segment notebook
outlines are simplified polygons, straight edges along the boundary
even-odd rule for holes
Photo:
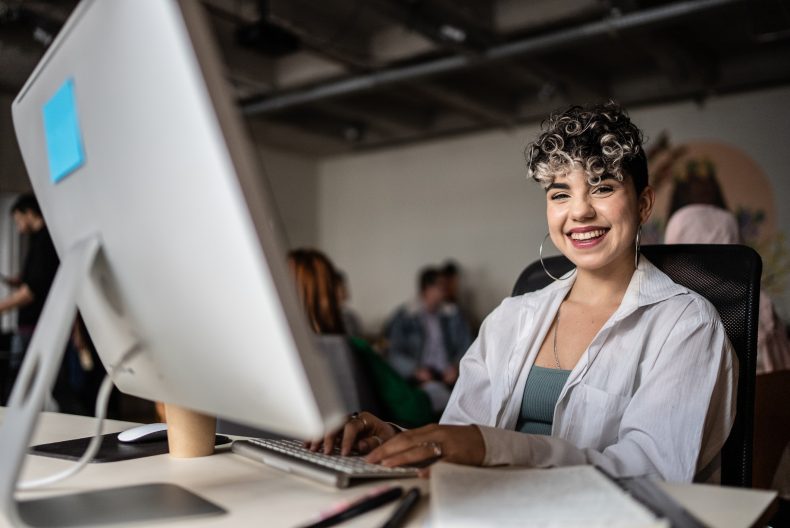
[[[431,519],[433,528],[495,527],[500,528],[517,527],[654,528],[670,528],[669,521],[657,517],[647,508],[629,496],[619,485],[592,466],[578,466],[549,469],[499,468],[482,468],[440,463],[433,466],[431,472]]]

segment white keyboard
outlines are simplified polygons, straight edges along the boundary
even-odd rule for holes
[[[355,479],[362,480],[370,479],[416,477],[419,469],[408,467],[398,467],[392,468],[366,463],[363,456],[340,456],[337,446],[334,453],[328,455],[321,452],[313,452],[303,446],[301,441],[285,439],[248,439],[234,442],[232,448],[233,452],[287,472],[301,475],[340,488],[348,487]]]

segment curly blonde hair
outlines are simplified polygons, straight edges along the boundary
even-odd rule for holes
[[[529,176],[545,188],[552,183],[557,175],[566,174],[576,168],[584,170],[588,176],[588,182],[592,185],[598,184],[604,175],[610,175],[623,182],[625,175],[631,176],[638,196],[648,184],[647,161],[642,144],[643,134],[631,121],[627,114],[616,102],[611,102],[587,107],[572,106],[564,111],[553,114],[542,123],[540,135],[525,151]]]

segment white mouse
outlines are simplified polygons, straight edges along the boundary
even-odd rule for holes
[[[139,443],[165,440],[167,437],[167,423],[152,423],[131,428],[121,432],[118,435],[118,440],[123,443]]]

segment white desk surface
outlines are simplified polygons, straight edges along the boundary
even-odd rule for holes
[[[180,485],[228,510],[226,515],[161,523],[171,527],[235,526],[299,526],[311,520],[316,514],[337,502],[354,498],[381,484],[365,485],[339,490],[286,474],[222,450],[213,456],[194,459],[177,459],[164,455],[113,463],[91,464],[79,474],[48,489],[19,493],[20,499],[143,483],[164,482]],[[771,492],[688,484],[661,484],[665,490],[707,525],[719,528],[743,528],[751,526],[763,516],[776,497],[776,492]],[[33,440],[35,444],[71,439],[91,434],[94,422],[92,418],[48,413],[43,413]],[[45,476],[67,467],[71,462],[45,457],[29,455],[23,473],[23,479]],[[383,523],[395,507],[395,503],[360,516],[340,526],[352,527],[377,526]],[[422,527],[428,514],[428,499],[424,498],[413,515],[409,526]],[[396,482],[406,487],[417,485],[427,494],[429,481],[420,479],[402,479]],[[104,432],[120,431],[135,424],[108,420]],[[0,408],[0,418],[5,410]]]

